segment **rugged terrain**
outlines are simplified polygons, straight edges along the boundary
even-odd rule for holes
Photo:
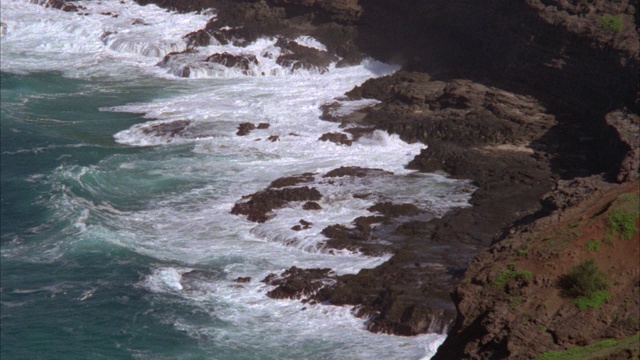
[[[423,142],[429,146],[407,166],[424,172],[444,171],[451,176],[472,180],[478,188],[472,196],[473,207],[456,210],[439,219],[414,217],[401,225],[390,220],[397,211],[414,211],[401,204],[381,204],[372,211],[372,218],[356,219],[352,228],[326,228],[327,247],[380,251],[362,239],[379,235],[373,223],[392,223],[384,229],[392,244],[383,250],[394,254],[386,264],[352,275],[336,276],[327,269],[291,269],[263,280],[277,287],[268,295],[356,307],[357,314],[367,318],[369,330],[406,335],[449,329],[449,336],[435,357],[439,359],[476,358],[533,358],[539,353],[585,345],[606,338],[624,338],[637,333],[640,279],[637,229],[629,240],[611,232],[610,213],[626,199],[637,199],[624,206],[630,213],[637,213],[638,199],[624,193],[638,193],[640,171],[638,64],[638,2],[626,0],[409,0],[399,1],[367,0],[137,0],[183,11],[217,10],[217,15],[203,30],[187,35],[191,47],[217,42],[246,43],[260,36],[279,36],[279,45],[289,53],[278,62],[324,71],[332,60],[343,66],[359,62],[366,56],[401,65],[402,70],[390,76],[373,79],[345,94],[345,99],[376,98],[380,104],[346,116],[340,112],[341,99],[325,106],[324,120],[341,122],[345,133],[325,134],[327,140],[343,146],[374,129],[384,129],[410,142]],[[605,272],[611,296],[600,307],[581,310],[563,295],[559,280],[574,266],[592,257]],[[305,183],[311,175],[302,173],[297,179],[281,179],[232,209],[254,221],[267,221],[269,211],[290,201],[313,201],[319,197]],[[311,35],[327,45],[326,53],[302,48],[289,41],[297,35]],[[206,61],[224,62],[228,66],[247,67],[254,59],[214,53]],[[376,176],[372,169],[350,169],[339,176]],[[71,12],[75,9],[60,1],[50,4]],[[332,285],[324,286],[323,280],[330,278]]]

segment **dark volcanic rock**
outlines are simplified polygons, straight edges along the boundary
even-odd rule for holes
[[[314,202],[308,202],[303,205],[303,209],[306,210],[321,210],[322,208],[318,203]]]
[[[143,127],[142,130],[144,134],[172,138],[176,135],[184,130],[191,122],[187,120],[177,120],[171,122],[165,123],[161,123],[149,126]]]
[[[183,37],[187,41],[187,45],[189,48],[194,47],[207,46],[211,44],[211,39],[212,35],[207,31],[203,29],[189,33]]]
[[[605,122],[606,126],[603,132],[605,135],[600,137],[601,141],[600,148],[608,149],[608,152],[600,153],[601,162],[606,164],[608,163],[612,165],[609,170],[615,177],[618,182],[626,182],[640,180],[640,116],[630,113],[626,110],[616,110],[605,115]]]
[[[341,167],[330,171],[326,173],[323,177],[327,178],[348,176],[353,177],[358,177],[373,176],[383,174],[391,174],[393,173],[379,169],[375,169],[363,168],[354,166],[352,167]]]
[[[280,178],[272,181],[268,188],[280,188],[292,186],[302,183],[312,182],[314,179],[314,173],[304,173],[304,174],[293,176]]]
[[[350,140],[346,134],[340,133],[325,133],[317,140],[322,141],[329,141],[334,143],[339,144],[350,146],[352,145],[352,140]]]
[[[66,1],[62,0],[44,0],[46,1],[31,0],[32,3],[38,3],[42,4],[46,7],[50,7],[52,8],[59,9],[66,12],[77,12],[79,7],[71,2]]]
[[[230,212],[233,214],[240,214],[247,215],[248,220],[256,222],[266,222],[269,218],[267,213],[275,209],[284,207],[287,203],[295,201],[316,201],[321,199],[322,195],[315,188],[311,188],[305,187],[274,189],[267,189],[248,196],[249,200],[245,202],[237,203]]]
[[[386,202],[384,203],[379,203],[373,206],[368,208],[369,211],[374,212],[378,212],[382,214],[387,217],[415,216],[423,212],[416,206],[412,204],[394,204],[390,202]]]
[[[256,57],[250,54],[234,55],[233,55],[226,52],[222,53],[218,53],[211,55],[204,61],[217,63],[225,66],[229,68],[237,68],[243,70],[244,72],[248,72],[252,65],[257,65],[258,61]]]
[[[324,286],[333,281],[335,274],[332,270],[327,268],[323,269],[301,269],[294,266],[283,272],[281,275],[271,274],[261,281],[267,284],[277,287],[267,293],[267,296],[276,299],[298,299],[312,295]]]
[[[353,228],[338,224],[329,226],[323,229],[321,232],[327,239],[322,247],[326,249],[347,250],[355,252],[359,252],[366,255],[377,256],[389,252],[389,245],[383,242],[378,241],[378,238],[374,234],[372,225],[385,222],[387,218],[378,216],[358,217],[353,222]]]
[[[283,49],[284,54],[279,56],[276,61],[281,66],[290,68],[294,71],[298,69],[312,70],[316,70],[322,73],[327,71],[330,64],[338,60],[337,56],[328,52],[300,45],[293,41],[288,41],[281,39],[275,44]]]
[[[291,228],[292,230],[297,231],[305,230],[311,228],[311,226],[314,224],[312,223],[302,219],[299,221],[299,225],[296,225]]]
[[[236,134],[236,135],[241,136],[245,136],[249,134],[252,130],[256,129],[256,127],[254,124],[250,123],[242,123],[238,126],[238,130]]]

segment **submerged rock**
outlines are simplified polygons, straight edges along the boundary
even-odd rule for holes
[[[248,54],[234,55],[226,52],[214,54],[206,58],[205,62],[211,62],[220,64],[225,66],[229,68],[238,68],[244,72],[248,72],[252,66],[258,65],[258,61],[255,55]]]
[[[349,138],[346,134],[340,133],[325,133],[317,140],[322,141],[329,141],[334,143],[339,144],[350,146],[352,145],[353,141],[349,139]]]
[[[243,123],[242,123],[238,126],[238,130],[236,134],[236,135],[241,136],[245,136],[249,134],[252,130],[256,129],[256,127],[254,124],[246,122]]]
[[[267,292],[267,296],[276,299],[299,299],[312,295],[327,284],[332,282],[336,275],[332,270],[327,268],[321,269],[301,269],[294,266],[288,269],[279,275],[271,274],[261,281],[267,284],[276,286],[276,288]]]
[[[143,127],[141,131],[145,134],[161,137],[167,137],[170,139],[174,137],[178,134],[185,130],[185,129],[191,122],[188,120],[176,120],[176,121],[161,123]]]
[[[315,201],[319,200],[323,197],[317,189],[306,186],[305,187],[274,189],[267,189],[248,196],[249,200],[245,202],[237,203],[230,212],[233,214],[238,214],[247,215],[248,221],[261,222],[266,222],[269,218],[268,213],[275,209],[282,208],[289,202],[310,201]]]

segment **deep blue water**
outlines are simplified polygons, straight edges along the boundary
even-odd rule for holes
[[[197,358],[202,355],[194,339],[178,331],[158,313],[178,311],[185,316],[198,316],[196,310],[166,302],[136,285],[149,270],[152,260],[128,250],[108,244],[74,243],[68,219],[52,218],[51,198],[58,191],[47,178],[60,166],[89,166],[111,156],[155,151],[151,149],[125,147],[115,143],[111,135],[142,120],[137,115],[98,111],[100,107],[118,105],[125,101],[143,101],[159,95],[149,88],[128,87],[124,84],[108,84],[107,91],[91,82],[67,79],[56,73],[17,75],[2,73],[1,144],[2,160],[1,183],[1,237],[3,254],[1,263],[2,335],[1,358],[6,359],[64,359],[155,357],[169,358],[180,357]],[[80,301],[87,293],[92,296]]]

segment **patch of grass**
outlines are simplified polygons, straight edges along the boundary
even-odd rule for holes
[[[557,351],[547,352],[537,357],[536,360],[566,360],[581,359],[590,354],[599,350],[615,346],[618,342],[612,339],[606,339],[586,346],[573,348],[563,351]]]
[[[525,248],[517,250],[517,255],[520,256],[524,256],[528,254],[530,249],[532,248],[532,245],[530,244],[525,247]]]
[[[639,231],[636,222],[638,218],[638,213],[628,212],[621,210],[616,209],[610,212],[607,219],[611,236],[619,235],[622,239],[626,240],[631,238],[633,234]]]
[[[611,296],[609,292],[605,290],[597,291],[590,296],[586,296],[580,297],[571,302],[581,310],[589,308],[597,308],[603,305]]]
[[[599,19],[599,21],[600,25],[605,29],[609,31],[617,33],[621,33],[623,31],[623,27],[622,20],[621,16],[615,16],[608,14],[603,16]]]
[[[542,325],[538,327],[538,331],[543,332],[543,333],[547,331],[547,327]]]
[[[592,251],[597,252],[599,252],[601,241],[599,240],[594,240],[596,239],[588,241],[585,245],[585,248]]]
[[[589,259],[580,263],[560,278],[560,284],[562,288],[562,296],[574,299],[574,304],[581,309],[591,307],[591,308],[600,306],[611,296],[607,291],[610,284],[605,277],[605,273],[601,270],[593,259]]]
[[[533,275],[531,271],[525,270],[516,270],[514,263],[508,265],[507,269],[504,270],[497,275],[493,280],[493,284],[504,290],[508,283],[514,280],[523,281],[527,281],[531,279]]]
[[[612,357],[612,355],[638,353],[637,349],[639,348],[640,333],[620,340],[610,339],[606,339],[586,346],[578,347],[562,351],[552,351],[544,353],[535,358],[537,360],[592,360]]]

